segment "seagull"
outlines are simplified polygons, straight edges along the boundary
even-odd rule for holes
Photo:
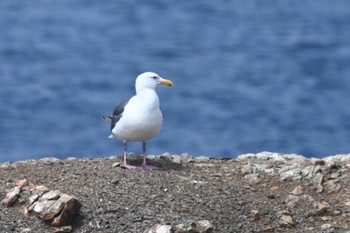
[[[138,167],[127,164],[126,158],[127,154],[127,142],[132,141],[138,141],[142,142],[143,162],[139,168],[146,170],[153,170],[158,168],[146,163],[146,141],[152,138],[158,134],[161,128],[163,121],[163,116],[160,107],[159,99],[155,90],[158,85],[174,86],[172,80],[165,79],[153,72],[146,72],[137,76],[135,84],[136,94],[127,101],[122,102],[116,107],[111,116],[104,116],[103,119],[107,120],[111,120],[111,134],[108,138],[115,138],[124,141],[124,161],[121,167],[128,169],[134,169]]]

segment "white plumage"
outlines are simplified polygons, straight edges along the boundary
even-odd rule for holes
[[[127,146],[127,141],[139,141],[143,142],[143,147],[142,145],[144,159],[141,168],[146,169],[154,169],[155,167],[147,165],[145,157],[146,149],[146,141],[152,138],[158,134],[161,128],[163,121],[163,116],[159,107],[159,99],[155,90],[158,85],[166,85],[171,86],[173,85],[172,81],[162,78],[154,72],[145,72],[138,76],[135,83],[136,95],[129,99],[129,101],[119,104],[114,111],[112,116],[107,116],[103,119],[112,119],[111,133],[110,138],[116,138],[124,141],[124,160],[123,167],[130,169],[135,167],[127,164],[126,160]]]

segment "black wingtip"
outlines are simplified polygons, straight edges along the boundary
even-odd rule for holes
[[[112,116],[103,116],[102,119],[105,120],[112,120]]]

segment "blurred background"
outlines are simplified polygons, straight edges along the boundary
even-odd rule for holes
[[[153,71],[175,83],[174,87],[160,87],[158,91],[165,120],[161,133],[148,143],[148,154],[160,154],[166,152],[177,154],[185,152],[198,156],[203,155],[214,157],[234,157],[243,153],[266,151],[301,154],[310,157],[321,157],[333,154],[350,153],[350,1],[345,0],[335,1],[234,1],[219,0],[213,1],[186,1],[154,0],[150,1],[46,0],[22,1],[2,0],[0,6],[0,162],[39,158],[46,156],[63,157],[103,157],[122,154],[122,142],[109,139],[110,123],[102,120],[101,116],[111,114],[116,104],[134,95],[134,82],[137,75],[145,71]],[[141,143],[129,143],[129,151],[141,153]]]

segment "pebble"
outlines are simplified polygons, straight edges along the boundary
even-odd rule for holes
[[[252,219],[254,220],[252,221],[256,221],[260,219],[260,214],[258,210],[252,210],[250,214]]]
[[[175,226],[174,233],[211,233],[214,231],[213,226],[208,220],[200,220],[202,221],[194,222],[190,222],[186,224],[179,224]]]
[[[263,230],[263,232],[273,232],[274,229],[270,226],[268,225],[269,226],[265,226]]]
[[[279,212],[280,218],[280,224],[283,226],[294,226],[294,222],[288,211],[287,211],[283,210],[285,211],[281,211]]]
[[[187,153],[182,153],[180,156],[181,162],[182,164],[186,164],[194,161],[194,158]]]
[[[260,184],[262,181],[262,179],[260,175],[255,173],[256,174],[247,174],[243,177],[246,179],[247,179],[248,183],[253,185]]]
[[[57,200],[60,196],[60,191],[56,190],[53,190],[49,191],[45,193],[42,195],[42,199],[49,200]]]
[[[28,186],[29,184],[28,180],[27,179],[23,179],[21,180],[17,180],[16,182],[16,186],[21,187],[21,188],[25,186]]]
[[[327,229],[332,227],[332,225],[328,223],[324,224],[322,224],[321,227],[323,229]]]
[[[152,227],[144,231],[143,233],[172,233],[173,231],[173,230],[172,226],[168,225],[165,225],[157,224]]]
[[[12,207],[10,206],[14,205],[18,198],[21,191],[21,188],[16,186],[17,187],[15,187],[9,191],[5,197],[1,202],[1,204],[3,204],[8,207]]]
[[[207,162],[211,159],[209,157],[201,156],[197,157],[194,157],[194,162],[197,163]]]
[[[52,200],[44,200],[42,201],[38,201],[28,208],[29,211],[32,211],[39,215],[43,220],[50,220],[54,218],[57,214],[59,214],[64,207],[64,203],[59,202]]]
[[[112,165],[112,167],[120,167],[121,165],[121,163],[119,162],[114,162]]]
[[[327,213],[328,212],[329,204],[326,202],[318,202],[317,205],[317,214],[319,215],[323,215]]]
[[[30,228],[20,228],[19,233],[31,233],[32,232]]]
[[[72,231],[72,227],[70,226],[65,226],[58,228],[54,228],[52,232],[53,233],[68,233]]]
[[[300,172],[301,174],[301,169],[299,168],[294,168],[290,170],[288,170],[286,171],[281,173],[280,176],[280,180],[283,181],[287,179],[287,178],[291,178],[295,180],[297,180],[301,179]]]
[[[304,194],[304,189],[299,185],[293,189],[291,193],[291,194],[296,195],[300,195]]]
[[[61,161],[60,159],[53,157],[45,157],[38,160],[42,162],[46,165],[50,165],[60,163]]]
[[[282,222],[283,220],[282,225],[286,225],[284,226],[288,225],[293,226],[294,224],[294,222],[291,216],[289,215],[282,215],[281,218]]]
[[[331,180],[327,180],[324,184],[325,189],[326,189],[328,194],[333,193],[338,193],[341,188],[341,184],[340,186],[339,180],[333,179],[329,179]]]
[[[300,201],[300,197],[295,195],[288,195],[286,199],[286,202],[287,206],[292,208],[296,207],[298,202]]]

